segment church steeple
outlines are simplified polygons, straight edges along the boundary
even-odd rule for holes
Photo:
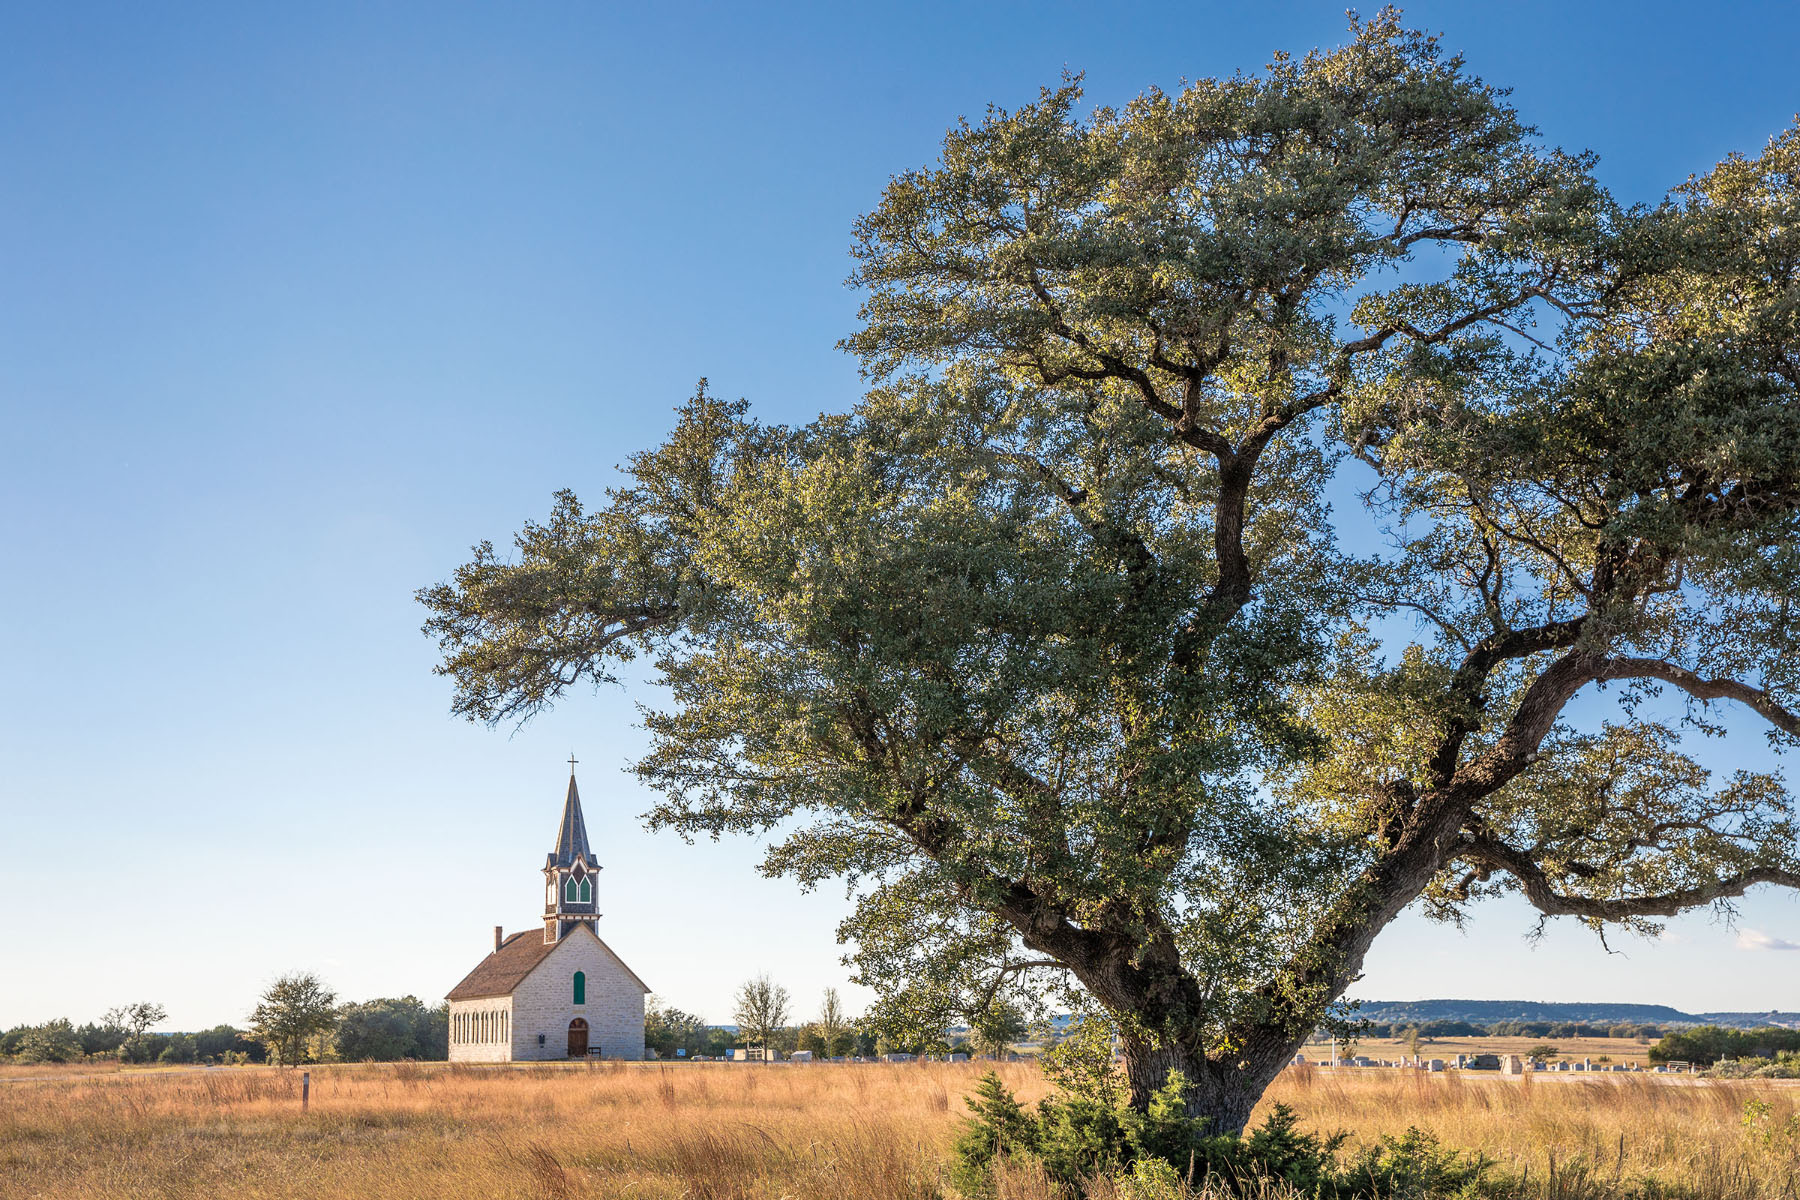
[[[546,942],[557,942],[580,924],[594,929],[599,916],[595,899],[598,865],[589,846],[573,767],[577,761],[571,756],[571,774],[555,848],[548,854],[544,871],[546,882],[546,902],[544,916]]]

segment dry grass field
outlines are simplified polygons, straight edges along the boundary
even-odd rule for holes
[[[630,1197],[708,1200],[916,1200],[949,1195],[944,1166],[968,1094],[983,1069],[980,1065],[479,1067],[409,1066],[314,1068],[310,1111],[300,1111],[296,1073],[233,1069],[174,1074],[120,1074],[0,1082],[0,1196],[135,1200],[214,1197],[481,1200]],[[1295,1106],[1314,1129],[1346,1129],[1364,1141],[1414,1124],[1497,1160],[1520,1182],[1516,1194],[1552,1200],[1641,1196],[1757,1200],[1800,1197],[1800,1091],[1757,1084],[1686,1083],[1642,1078],[1524,1081],[1380,1071],[1332,1074],[1300,1068],[1286,1074],[1269,1096]],[[1026,1099],[1045,1091],[1034,1066],[1007,1063],[1000,1073]],[[1007,1200],[1048,1200],[1043,1182],[1026,1177],[1006,1181]]]

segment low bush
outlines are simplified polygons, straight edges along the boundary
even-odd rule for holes
[[[40,1026],[27,1029],[20,1040],[17,1055],[20,1061],[27,1063],[63,1063],[82,1058],[82,1052],[78,1034],[67,1019],[57,1019]]]
[[[1723,1059],[1772,1058],[1783,1053],[1800,1052],[1800,1029],[1769,1027],[1747,1030],[1715,1026],[1704,1026],[1671,1033],[1649,1049],[1648,1056],[1652,1062],[1680,1061],[1711,1065]]]
[[[1185,1082],[1177,1073],[1153,1096],[1146,1113],[1068,1093],[1041,1099],[1035,1111],[1024,1108],[996,1075],[989,1072],[966,1102],[971,1112],[956,1143],[952,1181],[965,1196],[993,1196],[995,1166],[1035,1164],[1071,1195],[1078,1195],[1090,1181],[1109,1178],[1122,1196],[1161,1196],[1199,1185],[1241,1196],[1266,1196],[1273,1184],[1316,1200],[1425,1200],[1481,1193],[1491,1162],[1442,1147],[1432,1135],[1413,1127],[1343,1159],[1344,1133],[1325,1136],[1300,1130],[1296,1112],[1277,1103],[1262,1124],[1245,1135],[1208,1133],[1206,1119],[1188,1116],[1181,1098]]]
[[[1783,1051],[1772,1057],[1749,1057],[1721,1060],[1705,1071],[1703,1075],[1713,1078],[1744,1079],[1753,1078],[1790,1079],[1800,1078],[1800,1051]]]

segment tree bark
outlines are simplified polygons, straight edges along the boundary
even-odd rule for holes
[[[1140,1112],[1146,1109],[1153,1094],[1167,1083],[1170,1074],[1178,1070],[1184,1078],[1187,1115],[1206,1118],[1208,1134],[1242,1133],[1254,1108],[1276,1073],[1260,1071],[1248,1064],[1210,1062],[1204,1055],[1178,1044],[1151,1041],[1128,1035],[1120,1039],[1131,1105]]]

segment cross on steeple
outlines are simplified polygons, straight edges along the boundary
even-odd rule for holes
[[[574,770],[579,760],[572,752],[569,759],[571,774],[556,843],[545,862],[546,898],[544,917],[546,943],[556,942],[581,924],[592,928],[599,916],[595,903],[595,874],[600,868],[589,845]]]

